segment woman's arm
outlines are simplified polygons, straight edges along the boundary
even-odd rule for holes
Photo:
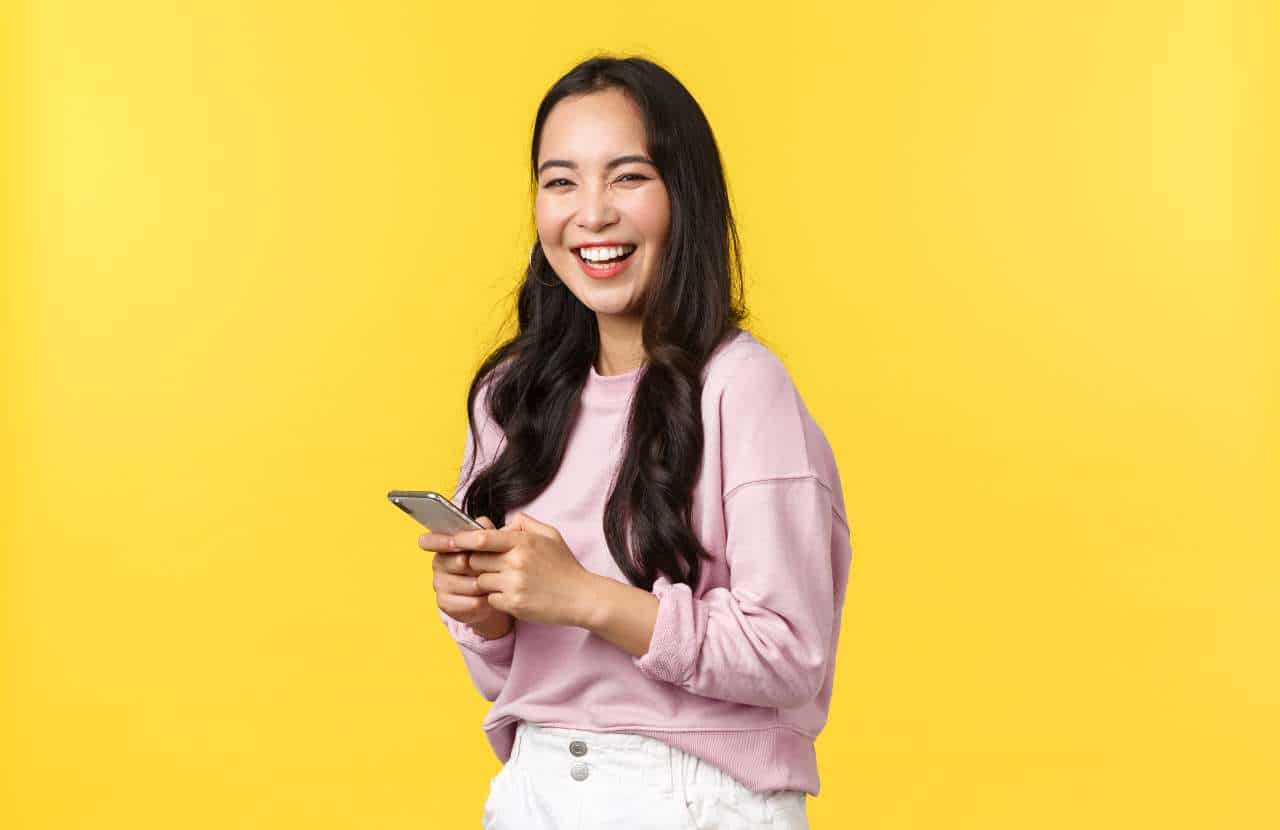
[[[834,519],[830,491],[814,476],[753,482],[739,489],[726,503],[729,534],[730,585],[713,587],[697,598],[686,583],[671,583],[661,574],[651,593],[597,574],[579,616],[583,626],[625,649],[645,675],[706,697],[751,705],[789,708],[803,704],[819,694],[828,672],[835,627],[840,609],[835,583],[848,569],[833,557],[843,548],[833,547]]]
[[[660,600],[652,593],[606,576],[592,573],[592,588],[583,607],[580,626],[618,646],[633,656],[642,656],[648,651],[656,622]]]
[[[724,550],[729,585],[711,585],[695,597],[693,586],[660,575],[648,593],[612,580],[599,584],[580,614],[585,626],[625,649],[642,674],[699,695],[749,705],[792,708],[818,697],[828,676],[851,555],[835,492],[839,481],[828,442],[808,413],[783,364],[770,354],[756,349],[734,367],[706,428],[719,430],[725,529]]]

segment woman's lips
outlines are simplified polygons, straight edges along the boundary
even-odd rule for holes
[[[603,279],[611,277],[619,273],[626,268],[635,255],[637,248],[621,261],[601,267],[596,266],[583,259],[578,252],[574,250],[574,255],[580,266],[587,275],[596,279]]]

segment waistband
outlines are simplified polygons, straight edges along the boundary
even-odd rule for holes
[[[710,763],[650,736],[619,732],[603,732],[566,727],[547,726],[520,720],[508,763],[537,778],[566,779],[573,776],[584,782],[594,778],[616,784],[644,785],[665,792],[713,792],[747,799],[757,795],[727,773]]]

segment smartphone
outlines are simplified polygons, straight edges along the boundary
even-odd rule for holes
[[[433,533],[452,534],[474,529],[483,529],[482,525],[472,519],[446,497],[434,491],[391,490],[388,494],[389,500]]]

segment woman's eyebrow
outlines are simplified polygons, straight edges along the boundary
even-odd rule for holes
[[[656,164],[650,159],[642,155],[631,154],[619,156],[611,160],[605,165],[605,169],[608,170],[625,163],[632,162],[639,162],[648,164],[656,168]],[[539,176],[548,168],[554,166],[561,166],[576,170],[578,166],[575,162],[568,160],[553,159],[544,162],[538,169]]]

